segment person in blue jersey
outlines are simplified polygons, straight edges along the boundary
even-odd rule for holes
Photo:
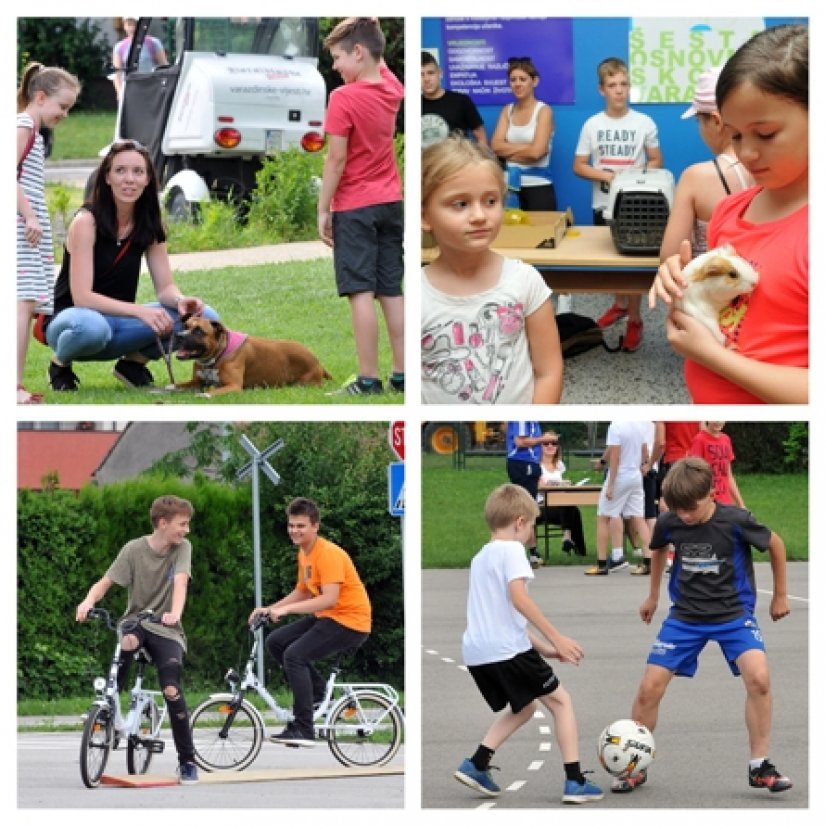
[[[542,447],[555,439],[555,434],[543,433],[539,422],[508,422],[506,428],[507,475],[510,481],[526,490],[535,501],[538,497],[538,488],[542,473],[541,461]],[[526,546],[531,565],[536,569],[542,562],[536,551],[536,539],[534,531]]]

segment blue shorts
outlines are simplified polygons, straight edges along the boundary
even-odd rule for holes
[[[709,624],[692,624],[668,617],[664,622],[648,656],[647,664],[658,665],[680,676],[692,677],[696,673],[699,655],[710,640],[718,643],[734,676],[741,675],[735,661],[742,654],[750,650],[765,651],[764,639],[754,616],[745,616],[729,622]]]

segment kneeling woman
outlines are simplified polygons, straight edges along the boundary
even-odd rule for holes
[[[55,352],[49,367],[50,386],[57,391],[76,391],[79,381],[72,368],[73,361],[117,361],[112,374],[128,386],[141,387],[154,383],[146,362],[161,357],[161,344],[166,348],[183,313],[202,314],[217,321],[218,315],[197,297],[183,295],[174,282],[161,217],[157,183],[148,150],[135,140],[122,140],[114,142],[99,168],[91,200],[80,209],[68,228],[62,265],[55,287],[55,314],[47,320],[46,341]],[[141,259],[145,255],[158,302],[146,304],[136,304]]]

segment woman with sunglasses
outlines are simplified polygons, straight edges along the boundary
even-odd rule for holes
[[[508,74],[509,84],[516,101],[504,107],[499,117],[491,142],[491,147],[498,156],[506,162],[510,189],[518,194],[519,207],[528,211],[556,211],[556,196],[550,173],[550,161],[554,124],[553,112],[550,106],[536,98],[535,90],[539,82],[539,74],[530,57],[515,57],[508,60]]]
[[[574,552],[579,555],[586,555],[586,545],[579,508],[575,506],[542,506],[539,519],[547,523],[559,525],[563,531],[562,550],[569,554]],[[545,434],[551,438],[542,445],[540,487],[571,484],[563,478],[566,467],[561,457],[560,438],[557,433],[550,431]]]
[[[184,295],[175,283],[166,246],[156,179],[148,150],[135,140],[121,140],[113,143],[100,165],[90,201],[79,210],[68,228],[62,265],[55,287],[55,311],[46,328],[46,342],[55,352],[49,367],[49,382],[54,391],[77,391],[79,380],[72,368],[73,361],[116,361],[113,375],[131,388],[153,385],[153,377],[146,364],[162,356],[161,345],[166,350],[183,313],[202,314],[217,321],[218,315],[197,297]],[[144,255],[158,301],[147,304],[135,303],[141,264]]]

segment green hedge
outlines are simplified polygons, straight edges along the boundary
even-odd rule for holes
[[[18,698],[51,698],[88,693],[90,678],[105,671],[114,640],[96,624],[76,624],[75,608],[127,540],[150,531],[148,507],[157,495],[169,493],[189,498],[196,510],[192,524],[193,572],[184,618],[189,645],[186,667],[186,683],[218,690],[227,668],[245,662],[249,640],[245,622],[254,604],[254,586],[251,489],[248,483],[236,485],[207,480],[200,472],[191,481],[157,473],[104,487],[87,486],[79,495],[60,490],[41,494],[23,490],[18,493]],[[386,424],[304,424],[259,426],[276,427],[286,446],[270,460],[283,479],[277,487],[261,475],[261,533],[263,602],[272,602],[293,588],[295,579],[295,547],[287,540],[284,507],[297,494],[317,499],[322,511],[322,534],[345,547],[354,559],[373,604],[373,634],[354,660],[349,677],[387,680],[401,687],[403,680],[403,591],[399,520],[388,516],[386,466],[391,457],[386,438]],[[125,608],[125,591],[114,587],[100,604],[119,614]],[[267,679],[276,686],[283,682],[280,668],[267,663]],[[224,466],[234,467],[242,458],[223,455]],[[263,447],[271,441],[252,438]]]

